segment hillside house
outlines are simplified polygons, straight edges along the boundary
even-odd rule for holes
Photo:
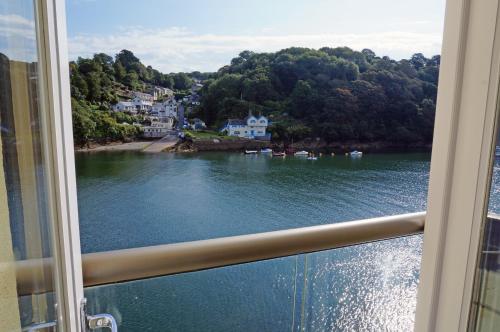
[[[263,116],[256,117],[251,115],[242,120],[240,119],[229,119],[224,127],[221,131],[227,133],[227,135],[245,138],[254,139],[258,139],[271,138],[266,132],[268,125],[268,119]]]
[[[126,112],[134,114],[136,114],[136,108],[133,102],[129,101],[121,101],[114,105],[113,104],[112,110],[116,112]]]
[[[154,86],[148,90],[149,94],[153,96],[153,100],[155,101],[163,97],[165,97],[170,98],[174,96],[174,91],[168,88],[160,87],[158,86]]]
[[[133,91],[132,93],[132,97],[133,99],[138,98],[141,100],[151,102],[151,104],[154,100],[154,96],[150,94],[136,91]]]
[[[143,137],[148,138],[161,138],[167,135],[172,128],[173,126],[173,120],[171,117],[169,122],[152,122],[151,125],[143,127]]]
[[[176,101],[173,98],[161,103],[156,103],[152,105],[151,115],[159,117],[160,119],[169,117],[177,119],[178,118],[177,109],[178,105]]]
[[[196,119],[193,119],[191,124],[190,125],[191,129],[194,130],[199,130],[206,129],[206,125],[205,122],[198,118],[194,118]]]
[[[135,98],[129,101],[120,101],[116,104],[112,106],[112,110],[116,112],[127,112],[132,114],[136,114],[140,112],[147,112],[151,111],[153,105],[152,101],[146,100],[144,100],[138,97],[135,97]]]

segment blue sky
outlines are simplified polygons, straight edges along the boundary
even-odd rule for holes
[[[444,0],[249,0],[244,1],[230,0],[66,0],[67,18],[70,57],[89,56],[97,52],[104,52],[113,55],[123,48],[131,50],[146,64],[167,72],[200,70],[205,71],[214,71],[226,64],[240,52],[246,49],[261,52],[276,51],[285,47],[296,46],[318,48],[324,46],[348,46],[354,49],[370,48],[380,55],[386,55],[398,59],[408,57],[419,51],[429,56],[440,53],[444,10]]]

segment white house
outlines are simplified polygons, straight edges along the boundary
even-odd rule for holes
[[[132,103],[134,103],[137,112],[147,112],[151,111],[153,103],[152,101],[146,100],[143,99],[139,97],[135,97],[132,101]]]
[[[263,116],[256,117],[251,115],[242,120],[238,119],[229,119],[226,124],[222,131],[226,131],[229,136],[234,136],[253,139],[256,138],[265,138],[269,136],[266,131],[268,124],[268,119]]]
[[[156,103],[152,105],[151,115],[159,117],[160,119],[167,118],[173,118],[177,119],[178,115],[177,114],[177,107],[178,105],[176,101],[172,98],[162,103]]]
[[[198,118],[195,118],[190,125],[191,129],[194,130],[201,130],[206,128],[206,126],[205,122]]]
[[[147,101],[152,103],[154,100],[154,96],[150,94],[136,91],[132,92],[133,99],[137,98],[141,99],[139,100]]]
[[[143,129],[143,136],[146,138],[161,138],[167,135],[172,128],[173,126],[173,120],[171,117],[169,122],[152,122],[150,126],[144,126]]]
[[[130,101],[121,101],[112,106],[113,111],[118,112],[127,112],[135,114],[136,113],[136,108],[134,103]]]
[[[147,112],[151,111],[153,103],[151,101],[140,99],[142,98],[136,97],[133,100],[129,101],[121,101],[114,105],[113,104],[112,110],[116,112],[128,112],[133,114],[137,114],[139,112]]]
[[[171,89],[157,86],[153,86],[155,87],[150,88],[149,93],[153,96],[153,100],[157,100],[165,96],[169,97],[169,98],[174,96],[174,92]]]

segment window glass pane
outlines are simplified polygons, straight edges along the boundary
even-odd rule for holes
[[[13,262],[24,260],[43,258],[53,257],[50,221],[50,181],[46,149],[48,145],[44,135],[47,135],[44,119],[47,110],[44,104],[44,84],[40,66],[40,55],[38,51],[38,42],[40,38],[36,26],[35,1],[26,0],[2,1],[0,7],[0,171],[0,331],[16,331],[31,324],[54,321],[56,317],[53,294],[26,295],[17,285],[18,279],[23,277],[15,274]],[[35,289],[54,289],[52,271],[35,268],[30,275],[24,275],[26,282],[31,281]]]
[[[425,210],[440,63],[440,52],[445,1],[423,0],[416,6],[408,1],[381,0],[325,1],[258,0],[245,2],[223,1],[152,1],[146,19],[138,23],[133,0],[67,1],[72,107],[82,253],[192,241],[356,220]],[[240,285],[252,290],[248,294],[227,282],[214,290],[220,270],[88,290],[96,313],[116,310],[117,315],[131,317],[137,303],[175,289],[174,280],[184,280],[181,299],[186,315],[181,312],[170,320],[157,320],[171,329],[194,329],[207,320],[214,330],[235,329],[239,317],[246,325],[248,307],[257,313],[255,330],[275,330],[264,324],[272,323],[277,330],[292,328],[319,329],[323,328],[370,329],[369,325],[410,329],[414,303],[408,299],[395,305],[363,296],[401,296],[409,289],[408,278],[418,278],[418,272],[395,269],[395,277],[378,286],[393,285],[390,292],[370,292],[355,282],[344,300],[341,286],[312,288],[293,313],[258,309],[290,299],[289,273],[264,262],[259,270],[266,290],[273,289],[273,276],[283,274],[287,281],[284,293],[279,293],[274,301],[253,284],[257,278],[254,274],[237,273]],[[330,270],[320,272],[327,278],[351,279],[380,272],[377,267],[327,264]],[[209,309],[195,318],[198,303],[190,300],[189,286]],[[320,259],[311,257],[310,279],[314,281]],[[416,253],[413,262],[419,262],[419,241],[407,242]],[[132,329],[143,323],[132,317],[128,326],[124,317],[124,328]],[[165,312],[180,309],[167,302],[159,305]],[[392,311],[383,319],[375,312],[387,307]],[[332,291],[326,302],[315,292]],[[220,299],[233,303],[218,311]],[[298,317],[299,327],[282,317]],[[343,300],[359,309],[341,305]],[[398,263],[402,258],[395,255],[391,258]],[[218,320],[227,316],[228,325]],[[106,240],[95,241],[106,233]],[[166,20],[165,13],[175,13]]]
[[[469,323],[475,327],[475,331],[489,332],[496,331],[500,322],[500,144],[497,140],[493,164],[491,188],[489,197],[488,216],[484,222],[479,263],[476,279],[476,292],[472,307],[472,317]]]
[[[274,331],[364,331],[368,330],[411,331],[413,326],[421,251],[421,235],[405,238],[310,254],[184,274],[122,284],[87,288],[84,293],[89,300],[89,309],[93,312],[109,312],[118,320],[120,331]]]

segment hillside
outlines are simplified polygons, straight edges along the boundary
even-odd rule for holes
[[[133,116],[123,113],[110,111],[111,106],[120,100],[128,99],[133,91],[148,92],[151,87],[158,86],[173,89],[180,94],[191,87],[192,78],[204,77],[202,73],[180,73],[164,74],[149,66],[145,66],[131,51],[123,50],[114,57],[102,53],[96,54],[91,58],[80,58],[76,61],[70,62],[70,73],[72,104],[74,135],[75,144],[82,146],[91,142],[106,143],[110,141],[127,140],[134,140],[141,132],[131,123],[144,121],[143,116]]]
[[[80,58],[70,64],[75,144],[83,145],[92,141],[103,142],[135,139],[141,133],[131,123],[144,121],[144,118],[109,111],[112,104],[129,97],[132,91],[147,91],[154,86],[166,87],[175,90],[177,96],[183,96],[191,86],[194,78],[203,80],[203,86],[199,93],[201,97],[201,105],[193,108],[187,116],[191,118],[197,117],[203,119],[210,128],[218,130],[229,118],[243,118],[250,113],[266,115],[272,121],[269,129],[275,142],[287,143],[307,139],[319,140],[326,143],[357,142],[361,143],[382,142],[412,145],[423,145],[431,143],[432,137],[440,58],[439,54],[429,59],[420,54],[398,61],[385,57],[380,57],[368,49],[359,52],[346,48],[322,48],[318,50],[294,47],[271,53],[257,53],[245,51],[215,73],[175,73],[165,74],[143,64],[131,51],[123,50],[114,57],[100,53],[89,59]]]
[[[440,55],[429,59],[420,54],[413,55],[411,59],[396,61],[386,57],[379,57],[373,52],[366,49],[361,52],[354,51],[348,48],[324,48],[317,50],[305,48],[288,48],[275,53],[257,53],[245,51],[217,72],[212,79],[207,80],[202,90],[202,105],[195,115],[203,119],[208,125],[219,127],[229,118],[242,118],[251,112],[268,116],[273,123],[270,128],[275,141],[301,140],[305,138],[321,139],[326,142],[370,142],[377,141],[396,142],[400,144],[430,143],[432,139]]]

